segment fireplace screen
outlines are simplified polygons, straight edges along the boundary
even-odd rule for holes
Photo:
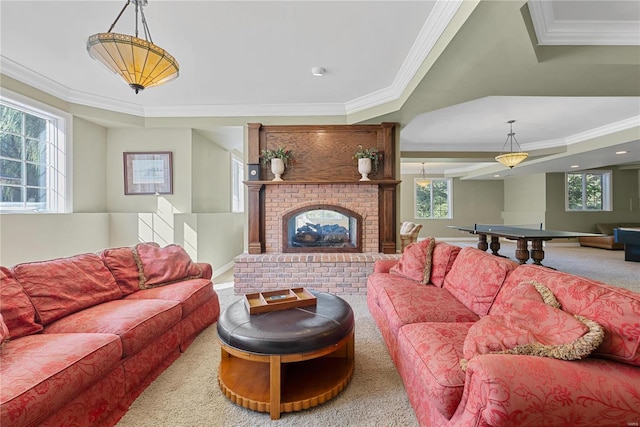
[[[313,206],[291,212],[283,218],[284,232],[284,252],[361,252],[361,216],[354,212],[340,207],[332,206]]]

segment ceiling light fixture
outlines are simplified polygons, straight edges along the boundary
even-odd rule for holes
[[[510,126],[510,131],[504,144],[501,151],[501,154],[495,157],[495,160],[507,167],[512,168],[520,163],[528,157],[528,153],[522,152],[520,146],[515,138],[515,134],[512,129],[512,126],[515,120],[510,120],[507,122]],[[504,150],[508,142],[510,144],[510,148],[508,153],[504,153]],[[514,140],[517,147],[518,151],[514,152],[513,147]]]
[[[163,84],[177,78],[179,74],[179,66],[174,57],[153,43],[142,7],[147,5],[147,0],[128,0],[107,32],[94,34],[88,38],[86,47],[90,56],[104,65],[111,71],[121,76],[136,93],[146,88]],[[114,27],[130,3],[135,3],[135,36],[116,33],[111,32]],[[138,18],[140,14],[145,39],[138,38]]]
[[[313,67],[311,71],[312,75],[315,76],[322,76],[325,74],[326,70],[322,67]]]
[[[626,154],[629,152],[625,150],[621,151],[618,151],[614,153],[618,155],[624,154]]]
[[[425,162],[422,162],[421,178],[420,178],[415,181],[417,185],[424,188],[430,185],[430,180],[426,177],[425,166]]]

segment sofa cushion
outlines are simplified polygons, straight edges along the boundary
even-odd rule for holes
[[[42,324],[46,325],[71,313],[105,302],[120,298],[122,294],[113,277],[97,254],[82,254],[71,257],[39,262],[20,264],[13,267],[12,271],[33,303]]]
[[[137,352],[180,321],[182,314],[180,304],[174,301],[152,300],[117,300],[98,305],[67,316],[45,327],[44,334],[73,333],[108,333],[118,335],[122,342],[122,349],[123,357],[129,356]]]
[[[378,301],[380,292],[387,287],[406,284],[407,285],[418,285],[415,281],[396,275],[391,274],[387,272],[388,273],[374,273],[370,275],[367,280],[367,295],[372,296],[375,301]]]
[[[4,267],[0,267],[0,312],[9,331],[9,338],[13,339],[38,332],[44,327],[36,322],[36,314],[34,306],[22,287],[15,279],[10,271]]]
[[[0,363],[0,375],[2,382],[0,389],[0,424],[4,426],[14,426],[38,425],[46,417],[62,407],[85,389],[116,368],[120,362],[122,349],[120,341],[117,336],[110,334],[34,334],[6,343],[2,348],[2,363]]]
[[[452,268],[445,278],[444,288],[468,308],[479,316],[483,316],[487,314],[497,294],[509,273],[517,267],[517,263],[504,258],[493,255],[472,247],[466,247],[461,249],[453,264]]]
[[[428,283],[430,278],[432,261],[433,249],[435,245],[435,239],[431,238],[427,238],[418,242],[409,244],[405,249],[401,257],[395,265],[388,271],[393,274],[407,278],[423,284]]]
[[[213,285],[210,280],[202,279],[192,279],[183,281],[160,287],[138,291],[126,297],[127,300],[152,299],[166,300],[179,302],[182,306],[182,317],[185,318],[200,306],[210,299],[214,293]]]
[[[433,259],[431,273],[430,283],[441,288],[443,286],[445,277],[451,269],[455,260],[461,249],[460,247],[443,242],[437,242],[433,252]]]
[[[499,312],[508,301],[510,290],[522,282],[533,280],[543,283],[552,291],[564,310],[569,313],[583,316],[596,322],[604,328],[604,339],[601,345],[592,354],[635,365],[640,367],[640,294],[621,288],[608,285],[604,283],[535,265],[521,265],[508,278],[498,296],[490,313]]]
[[[386,316],[389,327],[396,337],[399,330],[403,325],[424,322],[473,322],[478,320],[478,316],[467,308],[444,289],[433,286],[424,286],[414,282],[409,284],[398,284],[386,287],[380,291],[378,301],[379,306]]]
[[[118,248],[112,248],[103,250],[100,254],[102,260],[114,277],[124,296],[128,295],[140,289],[140,272],[133,253],[133,247],[122,247]],[[159,247],[158,243],[152,242],[147,243],[142,243],[139,245],[150,245],[155,247]]]
[[[168,284],[187,279],[194,279],[202,277],[203,272],[199,265],[193,262],[185,250],[180,245],[169,245],[163,248],[141,244],[135,247],[133,252],[139,267],[140,277],[140,289],[147,289]]]
[[[407,325],[400,329],[398,337],[398,350],[400,363],[413,366],[413,381],[419,381],[427,395],[423,397],[447,419],[451,418],[462,398],[465,379],[465,374],[460,365],[464,339],[473,323],[423,323]]]

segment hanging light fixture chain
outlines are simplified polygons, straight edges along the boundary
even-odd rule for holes
[[[140,11],[142,24],[145,37],[146,40],[152,43],[153,43],[149,28],[148,27],[145,15],[144,16],[143,5],[143,1],[141,0],[137,0],[137,1],[140,5]]]
[[[107,33],[110,33],[113,29],[118,21],[125,11],[130,3],[131,3],[131,0],[127,0],[126,4],[124,6],[112,24],[108,30]]]

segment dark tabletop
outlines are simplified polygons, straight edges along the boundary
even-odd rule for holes
[[[326,347],[336,343],[348,335],[354,329],[354,321],[353,312],[348,303],[339,297],[331,294],[311,291],[317,297],[317,304],[313,306],[302,307],[257,314],[249,314],[243,298],[230,305],[219,317],[217,327],[219,337],[226,345],[245,351],[262,354],[288,354],[308,352]]]

